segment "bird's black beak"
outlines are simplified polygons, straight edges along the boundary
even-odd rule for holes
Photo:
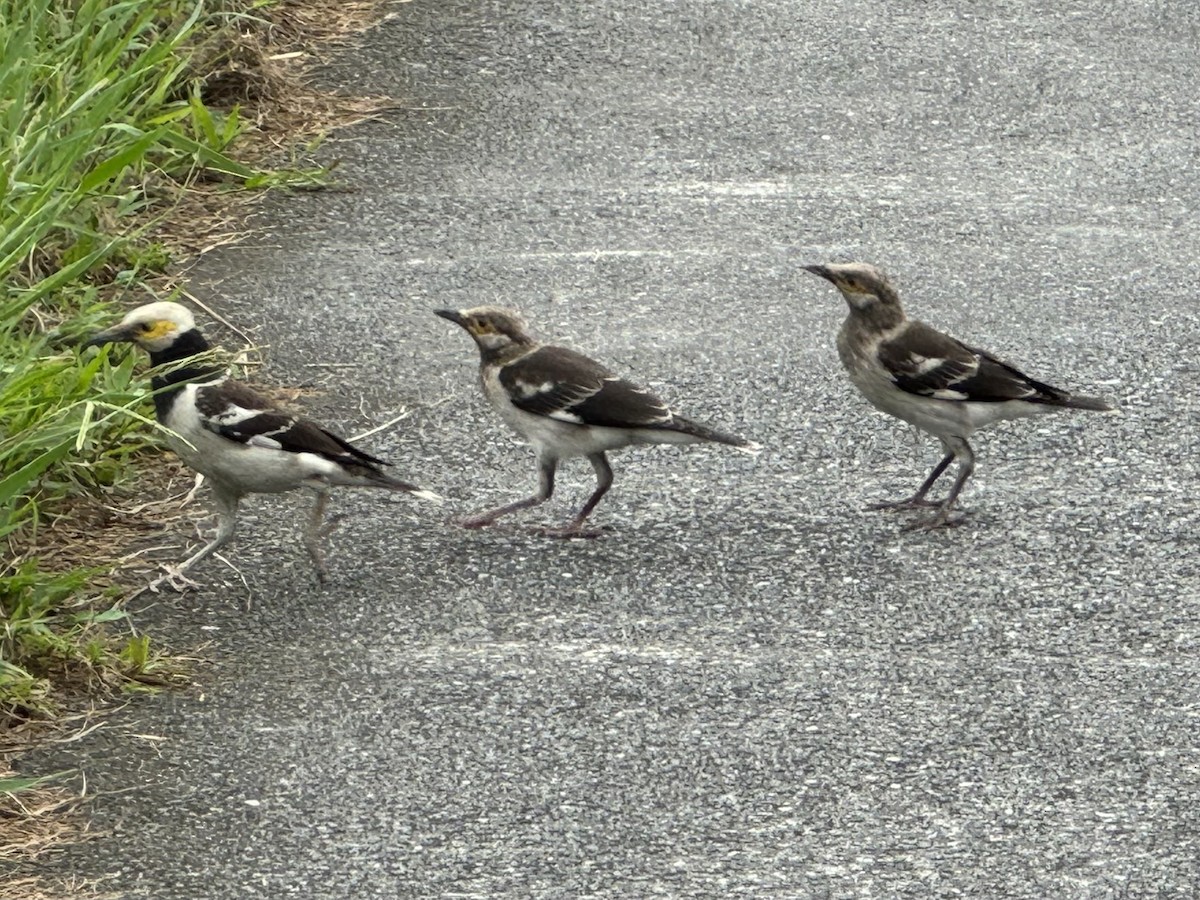
[[[105,345],[111,343],[128,342],[133,340],[133,333],[131,329],[119,325],[94,334],[81,346],[85,348]]]
[[[834,279],[833,274],[829,268],[823,265],[806,265],[802,267],[809,272],[832,282]]]
[[[435,315],[450,321],[461,326],[464,324],[463,317],[459,311],[448,309],[439,309],[434,311]]]

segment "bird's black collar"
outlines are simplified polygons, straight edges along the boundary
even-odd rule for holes
[[[189,383],[214,381],[226,373],[220,366],[205,365],[185,366],[154,377],[151,383],[155,391],[154,398],[156,413],[160,421],[164,418],[172,403],[182,387]],[[201,354],[210,349],[210,345],[198,329],[192,329],[179,335],[169,347],[150,353],[151,363],[156,367],[176,363]]]

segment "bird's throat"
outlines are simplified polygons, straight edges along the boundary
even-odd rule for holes
[[[874,302],[861,306],[851,306],[850,313],[850,318],[869,332],[883,332],[892,330],[903,324],[906,318],[904,312],[898,305]]]

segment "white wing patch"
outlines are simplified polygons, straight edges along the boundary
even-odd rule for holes
[[[197,410],[202,426],[237,444],[271,450],[283,450],[283,443],[275,437],[285,434],[298,423],[294,417],[287,417],[279,424],[279,413],[272,410],[246,408],[233,403],[226,403],[217,411],[206,415]]]
[[[534,383],[517,377],[512,383],[510,399],[514,402],[526,401],[543,396],[551,399],[558,404],[558,408],[543,413],[546,417],[573,424],[583,424],[582,417],[569,411],[570,407],[584,401],[598,392],[600,386],[560,383],[549,380]]]
[[[540,384],[534,384],[519,378],[513,381],[514,394],[518,398],[523,399],[533,397],[537,395],[551,392],[555,388],[552,382],[544,382]]]
[[[935,357],[931,358],[913,352],[910,357],[914,370],[917,375],[922,375],[927,374],[943,366],[947,361],[943,358],[939,358]]]
[[[270,437],[264,434],[258,434],[250,437],[246,442],[246,445],[268,449],[278,450],[282,449],[282,444]]]
[[[235,425],[261,415],[264,410],[253,410],[234,405],[227,405],[217,413],[204,418],[221,426]]]
[[[280,414],[272,410],[254,409],[248,409],[230,404],[217,414],[205,417],[204,420],[218,427],[240,432],[253,429],[240,429],[235,426],[253,422],[256,419],[267,416],[274,418]],[[253,438],[268,438],[273,435],[283,434],[295,425],[297,420],[289,416],[281,426],[272,429],[255,433]]]
[[[953,389],[953,385],[976,376],[980,367],[980,360],[976,355],[968,364],[965,360],[950,359],[943,357],[929,357],[916,352],[909,352],[904,371],[890,373],[892,381],[896,383],[932,376],[930,385],[913,391],[933,399],[948,401],[962,401],[970,399],[970,393]],[[932,387],[940,382],[943,387]]]

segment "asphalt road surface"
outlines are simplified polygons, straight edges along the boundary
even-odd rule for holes
[[[1197,490],[1200,191],[1200,7],[1147,0],[949,2],[416,0],[325,73],[348,90],[391,94],[405,108],[344,134],[324,148],[348,190],[273,198],[251,239],[203,259],[193,288],[269,348],[267,380],[314,388],[308,409],[349,434],[411,413],[364,444],[448,499],[440,510],[396,496],[343,492],[333,506],[347,515],[330,541],[331,586],[317,588],[297,536],[307,497],[252,501],[232,550],[198,570],[204,590],[159,601],[141,616],[180,647],[211,641],[196,690],[136,702],[101,731],[55,755],[87,773],[99,838],[63,856],[56,871],[107,879],[109,889],[148,898],[641,897],[1192,897],[1200,893],[1200,615]],[[537,332],[585,351],[660,392],[682,412],[766,444],[757,460],[719,447],[633,450],[615,457],[616,485],[595,516],[611,532],[597,541],[548,541],[518,527],[470,532],[446,521],[532,491],[534,459],[484,406],[470,339],[430,310],[484,303],[521,308]],[[934,442],[871,410],[843,377],[833,346],[844,302],[801,263],[869,260],[892,274],[911,312],[1055,384],[1116,399],[1122,415],[1067,414],[993,428],[976,442],[980,465],[963,498],[969,524],[939,533],[903,533],[906,515],[865,511],[867,503],[910,493],[939,456]],[[592,489],[590,467],[577,461],[563,469],[559,498],[521,523],[557,522]]]

